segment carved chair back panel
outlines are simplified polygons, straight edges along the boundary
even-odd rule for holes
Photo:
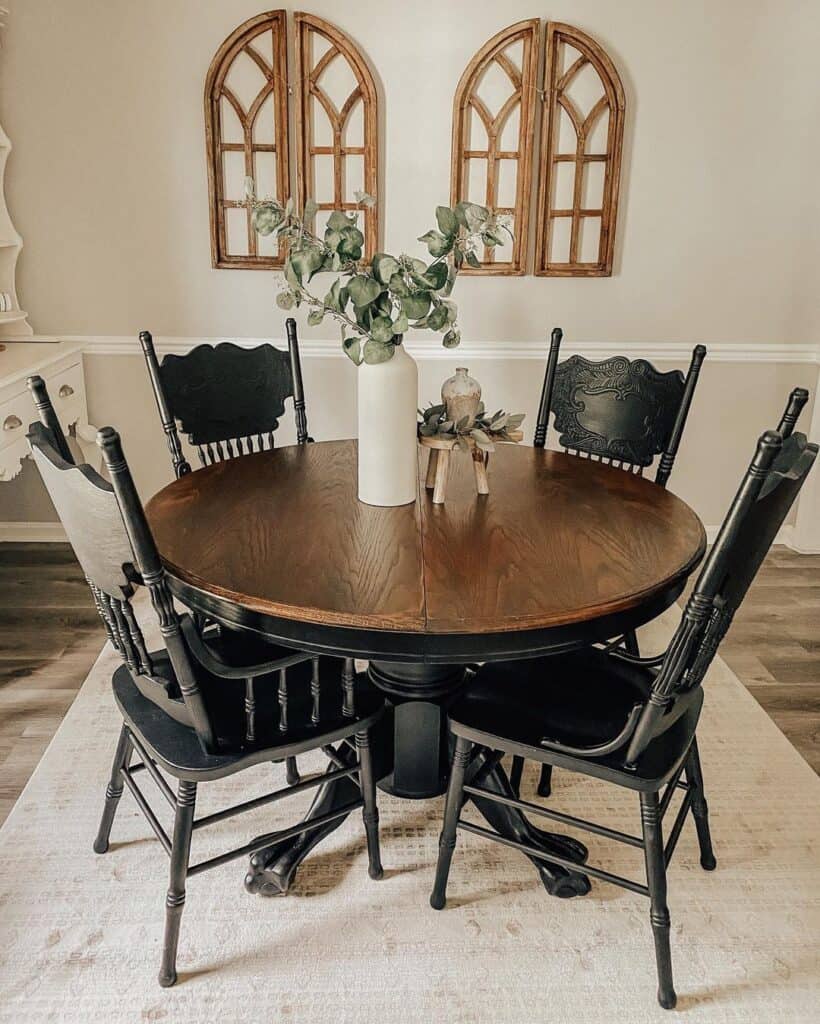
[[[266,344],[252,349],[245,349],[230,343],[216,345],[200,345],[184,356],[166,355],[160,367],[161,382],[172,415],[195,446],[210,445],[235,439],[257,437],[261,438],[274,433],[285,410],[285,399],[294,395],[294,387],[290,354]]]
[[[45,427],[37,423],[31,426],[29,436],[34,460],[86,577],[101,591],[118,600],[131,593],[131,585],[123,567],[134,562],[134,557],[112,487],[89,466],[68,464],[60,457]]]
[[[619,461],[640,467],[649,467],[655,457],[664,451],[671,437],[685,388],[684,375],[678,370],[661,373],[644,359],[631,361],[621,356],[593,363],[580,355],[574,355],[556,367],[552,404],[556,428],[560,433],[559,442],[564,448]]]

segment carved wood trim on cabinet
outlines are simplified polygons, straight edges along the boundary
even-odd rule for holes
[[[550,22],[546,27],[546,54],[544,74],[545,99],[542,116],[540,182],[538,204],[535,274],[542,276],[611,276],[612,270],[620,177],[625,109],[624,90],[616,68],[602,47],[588,35],[567,24]],[[600,81],[602,95],[587,112],[579,111],[570,94],[571,87],[586,67],[591,67]],[[591,206],[585,201],[585,176],[589,179],[591,166],[597,163],[604,166],[601,189],[601,201]],[[571,203],[556,205],[559,169],[560,164],[571,164],[574,170]],[[584,259],[581,250],[583,230],[597,220],[600,225],[596,259]],[[559,259],[554,252],[556,223],[559,218],[571,219],[567,252]],[[608,119],[605,149],[589,153],[587,145],[597,123],[606,114]],[[560,127],[562,118],[568,119],[575,137],[574,148],[568,152],[560,145]],[[572,62],[565,61],[568,47],[579,54]]]
[[[462,272],[470,274],[519,275],[526,271],[537,72],[539,18],[534,18],[511,25],[495,35],[475,54],[462,75],[455,94],[453,114],[451,172],[451,204],[468,199],[512,217],[514,237],[510,259],[503,260],[508,245],[495,250],[485,249],[481,268],[464,267]],[[509,78],[512,91],[494,114],[478,93],[483,78],[493,64]],[[516,163],[514,206],[498,206],[499,165],[502,160]],[[485,161],[486,185],[482,196],[470,194],[469,169],[473,161]],[[504,128],[516,107],[519,115],[517,146],[503,149],[501,145]],[[487,138],[486,148],[471,149],[473,121],[477,118]],[[522,43],[520,67],[507,51],[518,42]]]
[[[227,195],[231,190],[226,181],[225,162],[229,153],[241,153],[244,157],[244,175],[259,179],[258,154],[272,154],[275,162],[276,199],[283,202],[289,197],[287,67],[286,11],[280,10],[266,12],[244,22],[222,44],[213,59],[206,78],[205,95],[206,144],[209,185],[212,264],[217,268],[266,269],[283,266],[284,254],[281,247],[276,255],[259,253],[259,240],[250,220],[250,211],[245,209],[246,246],[239,246],[228,236],[227,211],[243,207],[244,194]],[[245,104],[227,82],[232,69],[238,68],[241,62],[252,75],[261,74],[262,83],[255,97]],[[273,130],[272,141],[257,141],[256,135],[260,112],[266,109],[268,97],[272,97]],[[242,139],[228,141],[223,110],[232,109],[240,126]],[[269,46],[260,39],[269,34]]]
[[[296,38],[296,105],[297,193],[300,207],[309,196],[316,200],[319,210],[355,209],[357,205],[347,178],[348,157],[361,157],[363,161],[362,189],[378,199],[378,96],[373,75],[365,59],[354,43],[336,27],[312,14],[297,11],[294,15]],[[337,105],[319,82],[330,64],[338,60],[345,61],[357,83],[341,105]],[[363,212],[363,231],[365,238],[365,258],[370,258],[378,249],[378,203]],[[316,174],[316,156],[332,157],[333,196],[322,196]],[[362,104],[362,145],[348,144],[346,137],[354,110]],[[332,140],[331,145],[316,145],[314,128],[316,116],[326,118]],[[329,46],[318,58],[314,58],[314,43],[318,38]]]

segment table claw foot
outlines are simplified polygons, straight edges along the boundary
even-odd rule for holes
[[[589,855],[584,844],[570,837],[554,834],[536,827],[517,809],[472,795],[473,804],[495,831],[504,837],[564,859],[583,864]],[[584,874],[529,856],[546,890],[550,895],[563,898],[585,895],[591,890],[589,879]],[[492,763],[491,756],[486,750],[481,750],[473,760],[469,772],[471,781],[481,774],[477,783],[482,788],[510,798],[516,797],[501,763]]]
[[[247,892],[266,897],[287,895],[295,879],[299,866],[312,849],[342,824],[346,816],[285,840],[275,842],[253,854],[249,862],[249,869],[243,881]],[[347,777],[320,785],[304,819],[306,821],[331,812],[355,801],[359,796],[358,786]],[[334,770],[335,766],[331,765],[327,771]],[[342,752],[341,757],[347,759],[347,755]]]

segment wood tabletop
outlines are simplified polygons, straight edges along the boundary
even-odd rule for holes
[[[420,451],[419,501],[397,508],[376,508],[357,501],[356,441],[339,441],[287,447],[233,459],[196,471],[168,485],[149,501],[146,511],[167,570],[183,582],[263,614],[321,624],[422,633],[484,633],[560,626],[634,608],[687,577],[704,554],[706,539],[701,521],[684,502],[654,483],[586,459],[531,447],[503,446],[489,459],[490,495],[476,496],[470,458],[453,457],[445,505],[434,505],[423,485],[428,451]]]

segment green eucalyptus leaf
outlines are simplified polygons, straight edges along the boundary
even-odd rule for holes
[[[459,224],[463,226],[471,233],[478,232],[490,217],[490,211],[485,207],[469,202],[459,202],[453,210]]]
[[[354,194],[357,204],[366,208],[371,208],[375,206],[377,201],[375,197],[364,191],[356,190]]]
[[[406,314],[403,310],[393,322],[392,326],[393,334],[400,335],[406,332],[409,328],[409,321]]]
[[[472,250],[468,250],[465,255],[466,261],[470,267],[475,268],[479,268],[481,264],[477,256]]]
[[[326,223],[326,228],[333,230],[340,231],[355,225],[355,216],[352,218],[343,212],[334,210],[330,214]]]
[[[441,291],[442,296],[448,296],[451,294],[457,278],[459,264],[454,261],[454,263],[448,267],[448,275],[444,286]],[[461,255],[457,250],[454,256],[457,257]]]
[[[252,226],[257,233],[263,236],[269,235],[278,227],[282,220],[282,212],[280,208],[272,203],[264,203],[256,206],[253,210],[251,217],[251,222]]]
[[[429,293],[425,292],[420,292],[403,297],[400,301],[402,312],[411,320],[416,320],[425,317],[430,307],[431,301]]]
[[[339,254],[352,260],[357,260],[361,258],[364,241],[364,237],[361,231],[357,227],[350,226],[340,230],[341,240],[338,248]]]
[[[444,287],[447,281],[448,273],[448,266],[446,262],[438,262],[430,265],[423,276],[426,281],[432,282],[431,287],[437,291]]]
[[[278,307],[284,310],[289,310],[293,308],[294,304],[294,296],[292,292],[288,291],[283,291],[278,294],[276,298],[276,303]]]
[[[256,191],[254,179],[250,176],[246,176],[244,179],[244,193],[246,200],[254,200],[256,197]]]
[[[355,275],[349,282],[347,288],[354,305],[359,308],[363,308],[376,300],[381,293],[381,287],[378,281],[364,275]]]
[[[461,338],[461,332],[456,329],[450,329],[444,336],[442,340],[444,347],[449,348],[453,348],[459,345]]]
[[[373,257],[371,263],[372,269],[377,279],[384,284],[390,285],[393,276],[398,274],[399,270],[399,264],[395,257],[385,253],[376,253]]]
[[[426,244],[432,257],[439,257],[448,253],[453,248],[453,238],[443,235],[440,231],[430,230],[418,239]]]
[[[324,305],[338,312],[341,312],[340,301],[339,303],[340,291],[340,280],[336,279],[331,286],[331,287],[324,299]]]
[[[305,202],[303,213],[303,221],[310,224],[318,211],[318,205],[314,199],[308,198]]]
[[[310,279],[315,272],[321,268],[324,261],[324,255],[321,249],[314,247],[305,247],[289,253],[289,262],[299,277],[300,283],[306,279]]]
[[[412,257],[405,257],[407,267],[410,271],[418,274],[422,274],[426,271],[427,267],[426,263],[419,259]]]
[[[301,286],[301,278],[291,262],[290,254],[286,259],[284,267],[284,276],[287,283],[291,288],[293,290],[298,292],[298,290]]]
[[[401,273],[395,273],[390,277],[388,286],[391,293],[400,298],[404,297],[410,294],[410,289]]]
[[[394,355],[394,346],[389,343],[381,343],[373,339],[368,339],[365,344],[363,355],[364,361],[369,364],[376,364],[388,361]]]
[[[445,411],[445,404],[436,404],[434,405],[430,405],[424,412],[425,419],[431,419],[435,417],[440,417]]]
[[[447,323],[447,310],[443,304],[439,304],[430,312],[427,318],[427,325],[431,330],[438,331],[443,329]]]
[[[455,302],[444,299],[441,299],[441,305],[446,309],[447,317],[447,324],[454,324],[457,318],[458,308]]]
[[[329,229],[325,231],[324,240],[325,245],[334,252],[338,249],[342,241],[342,232],[335,230]]]
[[[317,326],[322,323],[325,314],[323,309],[317,309],[310,312],[307,318],[307,323],[311,326]]]
[[[361,339],[357,337],[343,339],[343,349],[348,356],[357,366],[361,364],[362,360],[361,347]]]
[[[373,318],[370,331],[371,336],[374,340],[383,344],[389,343],[392,339],[394,333],[392,323],[389,317],[381,315]]]
[[[473,427],[470,432],[471,436],[478,441],[486,443],[490,443],[490,437],[481,429],[477,427]]]
[[[481,234],[482,241],[487,247],[492,248],[496,246],[505,244],[505,240],[495,230],[489,229],[485,229]]]
[[[436,209],[436,217],[439,230],[445,235],[450,237],[455,236],[458,230],[458,221],[455,214],[452,209],[446,206],[438,206]]]

